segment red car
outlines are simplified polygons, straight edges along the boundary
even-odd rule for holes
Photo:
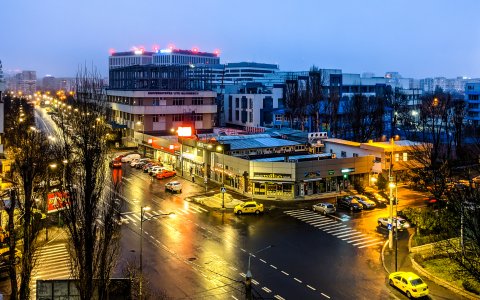
[[[120,160],[112,159],[114,160],[110,161],[109,166],[112,168],[121,168],[122,166],[122,164]]]
[[[164,170],[156,174],[156,178],[158,179],[162,179],[172,177],[176,175],[176,173],[177,172],[168,170]]]

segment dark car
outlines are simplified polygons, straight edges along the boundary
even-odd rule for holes
[[[389,203],[389,201],[378,193],[365,193],[366,196],[371,200],[376,203],[377,207],[382,208],[387,207],[387,206]]]
[[[447,200],[445,199],[438,199],[434,197],[429,197],[424,199],[424,203],[428,206],[426,207],[439,208],[443,208],[447,206]]]
[[[353,212],[354,211],[361,211],[363,210],[363,206],[354,198],[350,196],[344,196],[346,197],[338,198],[337,201],[337,207],[340,208],[348,210]]]

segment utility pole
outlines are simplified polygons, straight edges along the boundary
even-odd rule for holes
[[[393,159],[394,140],[392,137],[390,140],[391,147],[390,156],[389,177],[389,198],[390,202],[389,213],[389,219],[391,223],[392,227],[389,231],[389,249],[392,250],[393,248],[393,226],[397,227],[396,220],[393,219],[393,184],[394,186],[392,173]]]

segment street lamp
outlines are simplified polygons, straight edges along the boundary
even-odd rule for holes
[[[257,251],[253,253],[251,253],[249,252],[248,264],[247,271],[245,278],[246,296],[247,299],[252,299],[251,290],[251,288],[252,274],[250,269],[251,257],[263,251],[273,247],[273,245],[270,245]]]
[[[224,181],[225,165],[224,158],[225,156],[224,151],[224,147],[220,145],[219,144],[216,148],[217,151],[221,151],[222,153],[222,177],[221,175],[222,183],[222,210],[225,209],[225,203],[224,199],[225,193],[223,192],[224,190]]]
[[[139,299],[141,300],[142,298],[143,276],[143,222],[151,220],[159,217],[173,215],[175,214],[171,212],[169,213],[164,213],[151,215],[150,217],[145,217],[145,212],[150,210],[151,208],[148,206],[143,206],[141,207],[140,228],[140,275],[141,277],[139,283]]]
[[[50,169],[54,170],[55,168],[56,170],[57,165],[56,163],[52,163],[48,165],[47,170],[47,177],[46,188],[45,207],[45,213],[48,214],[48,195],[50,188]],[[45,237],[47,242],[48,240],[48,220],[45,224],[46,235]]]

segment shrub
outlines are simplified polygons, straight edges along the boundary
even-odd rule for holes
[[[472,282],[468,280],[464,280],[462,283],[462,285],[464,289],[477,295],[480,295],[480,288],[479,286],[475,286]]]

